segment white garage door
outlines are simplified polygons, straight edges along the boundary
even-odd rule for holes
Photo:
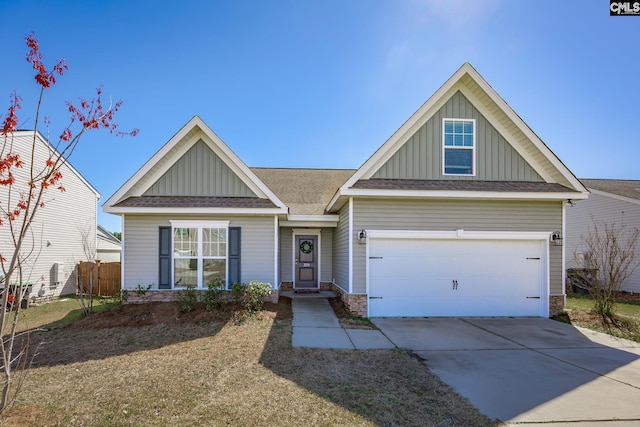
[[[546,289],[546,265],[543,256],[543,242],[534,240],[470,240],[398,239],[369,239],[369,317],[396,316],[546,316],[543,312]]]

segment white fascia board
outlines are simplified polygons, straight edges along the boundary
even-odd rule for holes
[[[273,215],[286,214],[287,210],[280,208],[264,208],[260,209],[242,208],[186,208],[182,207],[170,208],[166,208],[148,207],[144,208],[138,207],[123,207],[103,206],[104,212],[118,215],[127,214],[208,214],[251,215]]]
[[[591,193],[599,195],[626,202],[638,205],[640,205],[640,200],[627,197],[615,194],[608,192],[592,189],[591,188],[589,189]]]
[[[105,206],[111,206],[117,203],[162,159],[190,132],[197,127],[202,132],[195,135],[188,141],[180,152],[175,155],[177,161],[190,147],[201,138],[249,188],[260,197],[265,197],[271,200],[276,206],[286,209],[286,206],[211,129],[206,124],[199,116],[195,116],[186,124],[149,160],[111,197],[105,202]],[[148,181],[150,187],[175,163],[167,161]],[[149,188],[144,188],[142,193]]]
[[[304,221],[325,222],[334,222],[339,220],[339,215],[293,215],[289,214],[286,219],[289,221]]]
[[[343,189],[351,188],[359,179],[366,179],[372,175],[377,170],[376,165],[384,163],[384,159],[389,157],[395,153],[394,146],[408,133],[414,128],[421,126],[420,122],[425,121],[431,116],[427,113],[433,108],[436,103],[441,102],[445,95],[453,86],[467,71],[470,65],[465,63],[399,128],[352,176],[344,183],[339,192],[340,194]]]
[[[252,190],[260,196],[268,197],[276,206],[287,209],[286,206],[250,169],[204,122],[197,116],[198,125],[209,138],[215,143],[216,147],[212,147],[218,156],[219,154],[215,148],[220,148],[231,162],[226,164],[242,179],[244,175],[249,181],[243,180]]]
[[[150,171],[155,164],[168,154],[168,152],[188,134],[193,129],[197,115],[195,116],[188,122],[165,144],[132,176],[103,204],[103,210],[108,213],[107,209],[121,201],[121,200],[128,191]]]
[[[578,200],[587,198],[589,194],[570,192],[499,192],[491,191],[442,191],[420,190],[388,190],[366,189],[347,189],[342,192],[343,196],[381,197],[394,198],[419,198],[452,199],[496,199],[519,200]]]
[[[329,227],[336,228],[339,219],[339,215],[335,215],[287,215],[287,219],[279,222],[281,226],[292,227]]]
[[[523,231],[478,231],[456,230],[447,231],[425,230],[366,230],[367,239],[449,239],[472,240],[549,240],[554,231],[531,232]]]
[[[279,222],[281,227],[299,227],[303,228],[307,227],[322,228],[336,228],[338,224],[338,221],[333,222],[329,222],[323,221],[325,222],[307,221],[294,221],[284,220]]]
[[[549,148],[515,112],[475,69],[469,64],[464,65],[469,65],[467,71],[474,80],[483,90],[501,109],[509,118],[537,148],[553,165],[577,191],[586,192],[586,188],[582,184],[559,159]],[[531,166],[535,168],[536,162],[530,162]]]

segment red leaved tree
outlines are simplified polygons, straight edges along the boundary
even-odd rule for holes
[[[47,201],[46,194],[50,191],[65,191],[62,182],[62,169],[86,132],[103,129],[118,136],[135,136],[139,130],[124,132],[119,130],[113,118],[123,102],[104,105],[102,89],[98,87],[96,96],[92,100],[81,99],[78,105],[68,101],[65,106],[70,114],[70,120],[60,133],[57,142],[50,141],[46,160],[40,161],[37,149],[42,147],[39,134],[39,127],[42,121],[49,127],[49,120],[41,118],[41,107],[44,94],[68,68],[63,57],[50,70],[45,66],[37,38],[32,33],[25,38],[28,50],[26,58],[36,72],[35,81],[39,88],[33,127],[33,132],[28,133],[29,142],[26,151],[23,144],[18,144],[16,135],[19,123],[18,114],[22,100],[15,92],[11,94],[8,112],[3,118],[0,136],[0,226],[9,228],[11,241],[10,250],[0,254],[0,267],[2,271],[3,283],[0,301],[0,330],[2,338],[0,344],[2,383],[0,399],[0,411],[4,410],[17,394],[20,382],[13,379],[13,368],[25,366],[27,359],[28,340],[16,340],[20,307],[27,290],[22,279],[29,275],[27,260],[34,255],[32,223],[38,211],[45,208]],[[15,316],[8,316],[11,310],[15,311]]]

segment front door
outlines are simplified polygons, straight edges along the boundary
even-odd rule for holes
[[[302,235],[296,236],[295,243],[295,279],[294,288],[299,289],[304,288],[308,289],[313,288],[318,288],[317,261],[317,236],[309,236]]]

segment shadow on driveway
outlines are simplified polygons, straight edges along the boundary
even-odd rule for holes
[[[613,420],[640,420],[640,348],[639,344],[547,319],[530,318],[380,318],[372,320],[398,347],[411,350],[420,357],[431,371],[465,397],[487,416],[507,422],[531,422]]]

